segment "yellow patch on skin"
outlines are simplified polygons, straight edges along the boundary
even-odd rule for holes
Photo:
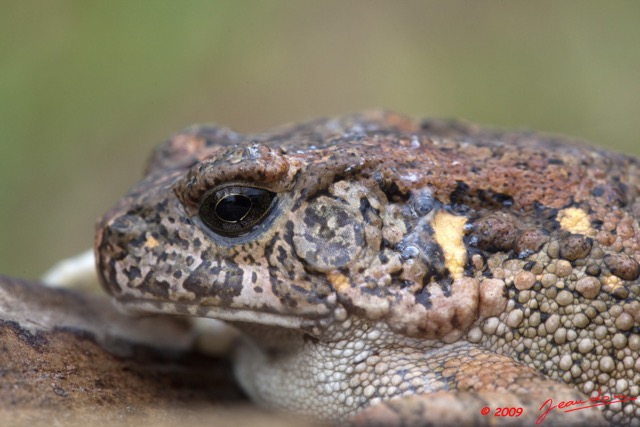
[[[607,276],[605,276],[601,279],[601,283],[605,286],[607,286],[613,290],[623,285],[623,281],[619,278],[615,276],[611,275]]]
[[[146,241],[145,242],[145,247],[149,249],[152,249],[158,246],[159,244],[159,242],[152,236],[148,236]]]
[[[453,215],[444,211],[438,211],[433,219],[432,224],[435,234],[436,241],[443,250],[446,268],[447,268],[455,280],[462,277],[467,257],[466,249],[463,242],[464,230],[463,228],[467,221],[466,217]]]
[[[349,278],[343,274],[335,270],[327,273],[327,277],[329,281],[336,290],[339,291],[350,286]]]
[[[593,236],[596,231],[592,229],[588,214],[583,209],[571,207],[559,211],[557,219],[558,218],[561,228],[574,234],[580,234],[589,236]]]

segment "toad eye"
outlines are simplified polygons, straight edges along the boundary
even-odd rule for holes
[[[267,217],[273,206],[276,199],[276,193],[259,188],[240,186],[224,186],[216,189],[206,195],[201,202],[199,209],[199,217],[209,229],[220,235],[231,237],[239,236],[250,232]]]

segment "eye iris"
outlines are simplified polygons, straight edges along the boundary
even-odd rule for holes
[[[251,199],[241,194],[231,194],[219,200],[215,208],[215,212],[221,220],[232,223],[240,221],[247,216],[253,206]]]
[[[200,204],[198,215],[203,224],[212,231],[223,236],[234,237],[249,233],[253,230],[268,217],[277,199],[277,194],[261,188],[249,187],[236,185],[218,187],[204,196]]]

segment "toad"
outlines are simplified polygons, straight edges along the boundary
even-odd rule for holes
[[[456,121],[416,120],[390,112],[366,112],[281,127],[265,133],[243,135],[217,126],[195,126],[177,134],[154,152],[143,179],[99,221],[95,249],[101,282],[119,306],[132,313],[155,313],[216,318],[230,323],[242,333],[233,355],[237,380],[252,399],[265,407],[295,412],[323,421],[366,425],[465,424],[629,424],[640,418],[640,308],[638,280],[640,273],[640,161],[549,134],[490,130]]]

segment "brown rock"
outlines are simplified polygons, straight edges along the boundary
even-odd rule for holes
[[[190,420],[202,422],[202,413],[213,417],[220,412],[230,414],[230,405],[249,404],[232,377],[230,363],[226,360],[196,353],[190,350],[191,336],[184,324],[173,319],[160,317],[134,319],[118,313],[106,297],[86,295],[65,290],[48,288],[37,284],[0,277],[0,365],[2,369],[2,380],[0,384],[0,424],[5,425],[123,425],[139,422],[144,425],[171,424],[171,420],[182,425]]]

